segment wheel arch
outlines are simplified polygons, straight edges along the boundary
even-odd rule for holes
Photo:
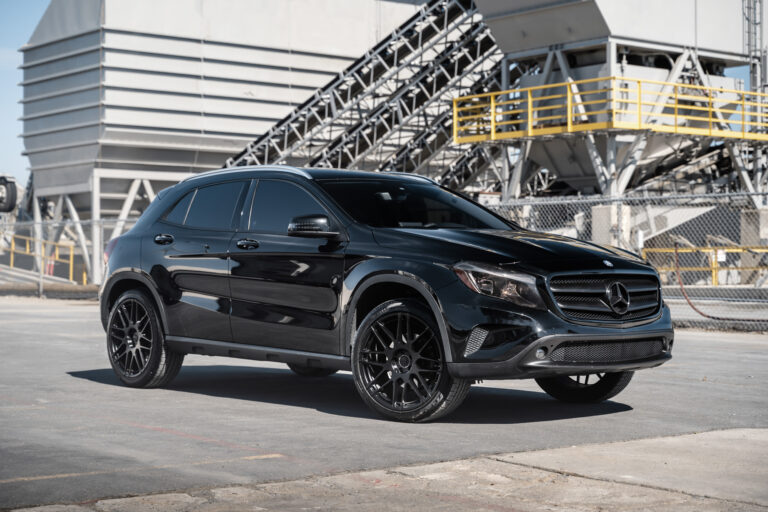
[[[108,318],[112,307],[119,296],[128,290],[137,289],[147,292],[154,302],[157,308],[162,331],[167,333],[167,329],[166,314],[163,302],[153,282],[150,277],[133,270],[116,271],[106,283],[102,291],[100,299],[102,327],[106,330]]]
[[[398,270],[392,270],[378,273],[367,277],[358,284],[351,296],[344,311],[342,326],[342,355],[350,355],[355,333],[358,325],[363,319],[364,315],[385,300],[401,298],[415,298],[424,303],[431,311],[439,329],[441,341],[445,352],[446,362],[452,362],[453,358],[450,346],[447,325],[439,301],[432,287],[422,279],[413,274]],[[408,292],[407,296],[398,295],[398,291]],[[357,311],[361,305],[363,314],[358,316]],[[374,300],[370,300],[372,292]]]

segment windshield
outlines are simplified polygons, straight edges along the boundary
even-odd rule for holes
[[[397,180],[371,180],[367,179],[346,181],[322,180],[318,182],[345,211],[357,221],[373,227],[437,229],[442,228],[477,229],[496,229],[509,230],[515,226],[459,195],[437,186],[426,183],[416,183]]]

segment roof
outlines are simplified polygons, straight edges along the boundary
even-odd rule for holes
[[[322,168],[305,168],[282,165],[266,165],[264,166],[248,166],[228,168],[204,172],[190,177],[183,181],[193,180],[202,177],[209,177],[213,175],[229,175],[246,174],[250,175],[261,172],[268,173],[283,173],[300,176],[306,179],[321,180],[364,179],[401,179],[437,183],[431,179],[420,175],[402,172],[380,172]]]

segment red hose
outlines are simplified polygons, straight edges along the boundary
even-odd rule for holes
[[[721,317],[710,315],[703,312],[694,305],[687,294],[684,287],[679,268],[678,248],[678,244],[674,243],[675,251],[675,268],[677,277],[681,291],[689,306],[697,313],[706,318],[719,321],[742,322],[754,322],[765,323],[767,320],[747,319],[737,318],[739,319]]]

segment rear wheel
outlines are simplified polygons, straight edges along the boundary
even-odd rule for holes
[[[367,405],[376,412],[390,419],[415,422],[433,420],[452,412],[465,398],[471,385],[470,381],[453,378],[447,371],[444,352],[438,328],[428,308],[419,302],[411,300],[390,300],[373,309],[365,318],[358,329],[352,349],[352,369],[356,388]]]
[[[632,378],[634,372],[607,373],[543,378],[536,379],[537,384],[549,395],[561,401],[573,403],[593,403],[605,401],[617,395],[628,385]]]
[[[291,363],[288,363],[287,366],[295,373],[303,377],[326,377],[335,374],[339,370],[322,368],[304,366]]]
[[[153,300],[145,293],[139,290],[129,290],[119,297],[111,310],[107,326],[107,346],[109,359],[114,372],[123,383],[131,387],[158,387],[167,385],[176,377],[183,363],[184,355],[170,351],[166,346],[163,334]]]

